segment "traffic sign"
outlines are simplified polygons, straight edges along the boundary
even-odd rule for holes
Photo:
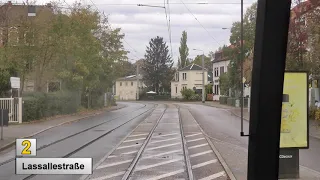
[[[20,78],[18,77],[10,77],[11,87],[12,88],[19,89],[20,87]]]

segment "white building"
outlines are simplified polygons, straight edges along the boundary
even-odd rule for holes
[[[196,64],[192,64],[190,65],[185,67],[179,70],[175,73],[175,76],[171,82],[171,98],[182,98],[181,92],[179,92],[183,89],[194,89],[202,90],[202,67]],[[209,83],[208,82],[208,73],[206,68],[205,70],[205,84]]]
[[[213,94],[214,92],[213,100],[218,101],[221,94],[220,90],[219,81],[220,76],[228,71],[228,66],[230,62],[230,60],[223,57],[222,51],[215,53],[215,54],[212,61],[213,65]]]
[[[136,75],[132,75],[130,76],[119,78],[116,81],[116,87],[115,91],[116,99],[119,100],[136,100],[137,96],[137,90],[138,88],[137,83],[137,79]],[[142,83],[142,78],[140,75],[139,78],[139,89],[141,89],[146,86]]]

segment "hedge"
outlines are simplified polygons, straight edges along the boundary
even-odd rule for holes
[[[222,104],[227,104],[227,99],[230,97],[226,96],[220,96],[219,99],[219,103]]]
[[[66,92],[60,91],[62,92],[48,93],[29,93],[24,95],[23,100],[23,121],[28,121],[41,119],[41,118],[53,116],[58,115],[69,114],[76,113],[80,105],[81,100],[79,95],[78,93],[70,92]]]

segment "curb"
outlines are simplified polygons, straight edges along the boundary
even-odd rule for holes
[[[76,119],[64,122],[56,125],[50,126],[37,132],[27,136],[17,138],[15,139],[20,139],[29,138],[36,135],[48,130],[49,130],[56,127],[61,126],[68,123],[72,123],[77,121],[81,121],[80,120],[88,118],[93,117],[100,114],[104,112],[108,112],[124,108],[125,107],[127,106],[123,106],[123,107],[115,109],[108,111],[109,110],[98,113],[95,113],[91,115],[86,116]],[[12,141],[8,143],[1,147],[0,148],[0,152],[6,149],[11,147],[12,146],[16,143],[16,140],[15,140],[13,141]]]

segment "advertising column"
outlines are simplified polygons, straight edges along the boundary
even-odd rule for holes
[[[299,149],[306,149],[309,147],[308,130],[308,76],[307,72],[285,72],[284,80],[283,95],[282,111],[281,124],[280,145],[279,164],[279,179],[295,178],[299,178]]]

